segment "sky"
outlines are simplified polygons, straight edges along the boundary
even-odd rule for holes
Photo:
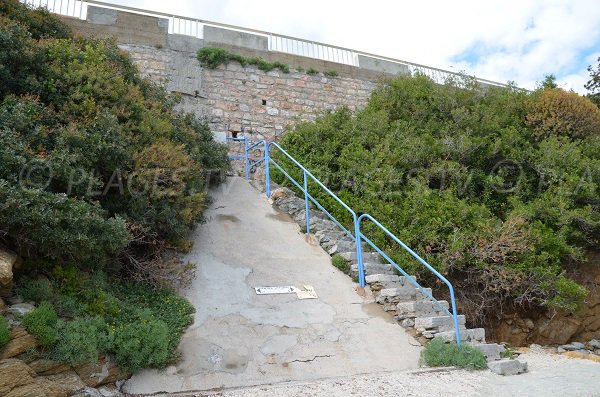
[[[513,81],[520,87],[531,89],[548,74],[555,74],[560,87],[582,93],[586,92],[583,86],[589,79],[588,65],[597,65],[600,54],[600,0],[454,0],[450,1],[420,0],[415,1],[353,0],[338,1],[316,0],[287,1],[282,0],[107,0],[113,3],[257,29],[326,43],[453,71],[463,71],[471,75],[501,82]]]

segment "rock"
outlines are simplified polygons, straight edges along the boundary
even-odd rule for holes
[[[71,397],[104,397],[98,390],[90,387],[87,387],[83,389],[72,395]]]
[[[557,348],[557,353],[560,353],[558,354],[566,352],[566,350],[564,348],[560,347]]]
[[[580,327],[582,323],[579,319],[568,317],[563,317],[557,316],[552,318],[543,317],[538,320],[537,329],[537,334],[535,337],[536,342],[542,344],[565,344],[573,337]]]
[[[592,355],[594,354],[583,354],[577,351],[569,351],[562,354],[561,355],[561,356],[565,356],[571,358],[588,360],[600,363],[600,356]]]
[[[30,383],[13,389],[6,397],[37,397],[41,396],[50,397],[68,397],[69,395],[65,389],[61,385],[57,383],[42,377],[36,378]]]
[[[485,343],[485,328],[475,328],[473,329],[460,329],[460,335],[461,341],[474,342],[478,342]],[[456,341],[456,336],[455,331],[448,331],[446,332],[442,332],[436,333],[435,337],[440,338],[446,341]]]
[[[13,270],[18,268],[20,266],[21,260],[14,252],[4,249],[0,249],[0,296],[5,297],[9,297],[12,292]]]
[[[4,313],[6,312],[8,308],[6,304],[5,303],[1,297],[0,299],[0,313]]]
[[[415,323],[413,319],[408,318],[403,320],[402,320],[400,324],[403,328],[409,328],[414,327]]]
[[[2,352],[0,359],[4,359],[14,357],[36,347],[37,345],[37,340],[32,336],[27,333],[23,327],[17,327],[12,329],[11,335],[11,339]]]
[[[102,397],[120,397],[124,396],[124,394],[120,392],[118,388],[115,386],[109,385],[99,388],[98,391]]]
[[[482,344],[476,343],[472,343],[471,346],[476,349],[482,352],[488,362],[496,360],[500,360],[502,355],[505,351],[505,347],[502,345],[491,343]]]
[[[85,383],[84,383],[74,371],[70,370],[66,372],[58,374],[45,377],[48,380],[60,385],[67,395],[69,396],[82,389],[86,387]]]
[[[600,340],[592,339],[587,344],[591,347],[595,349],[600,349]]]
[[[533,321],[529,318],[524,319],[524,321],[525,326],[529,329],[529,330],[534,329],[535,326]]]
[[[22,361],[17,359],[5,359],[0,361],[0,396],[5,396],[13,389],[27,384],[33,382],[33,377],[35,376],[35,372]]]
[[[493,372],[500,375],[514,375],[522,373],[527,372],[527,363],[523,361],[510,359],[503,359],[501,360],[488,362],[488,368]]]
[[[115,365],[111,363],[108,356],[103,356],[99,358],[98,362],[93,364],[87,363],[81,364],[73,368],[82,380],[87,386],[94,387],[114,382],[120,379],[125,379],[129,377],[129,374],[121,370]]]
[[[38,375],[45,375],[43,376],[51,375],[55,375],[61,373],[66,372],[70,370],[70,365],[60,363],[55,361],[44,359],[38,359],[28,364],[30,368],[34,370]]]
[[[8,312],[14,315],[24,315],[28,313],[33,310],[35,306],[29,303],[20,303],[12,305],[8,308]]]
[[[580,350],[585,348],[584,344],[579,342],[571,342],[573,343],[563,345],[561,346],[564,350],[571,351]]]

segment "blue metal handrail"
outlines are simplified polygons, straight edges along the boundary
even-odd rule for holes
[[[396,269],[401,273],[418,289],[443,311],[453,318],[455,329],[457,345],[460,345],[460,332],[457,315],[454,290],[452,284],[441,274],[399,239],[378,221],[369,214],[361,214],[357,220],[357,246],[364,240]],[[452,314],[444,307],[427,291],[422,287],[407,273],[398,265],[381,249],[361,232],[361,224],[364,219],[368,219],[397,243],[405,250],[448,286],[449,290],[452,309]]]
[[[364,264],[362,254],[362,240],[368,244],[391,265],[407,278],[416,288],[433,302],[441,310],[453,318],[457,345],[460,345],[461,339],[457,313],[455,295],[453,287],[449,281],[372,216],[368,214],[363,214],[359,216],[333,192],[277,143],[261,140],[249,145],[246,137],[243,138],[227,138],[231,140],[244,142],[244,156],[230,156],[234,158],[245,158],[246,170],[246,178],[248,179],[250,168],[264,162],[265,166],[265,192],[268,198],[271,194],[270,179],[270,164],[275,165],[304,195],[305,205],[306,235],[310,234],[310,216],[309,201],[313,203],[349,236],[355,241],[360,286],[364,288],[365,284]],[[381,249],[361,232],[361,223],[366,219],[370,221],[386,234],[448,286],[451,300],[452,312],[444,307],[412,277],[390,258],[388,254]],[[352,216],[354,227],[354,234],[343,225],[309,193],[309,178],[322,188],[325,192],[339,203]],[[273,147],[288,159],[302,171],[303,175],[302,185],[297,181],[278,163],[272,158],[270,152]],[[250,162],[248,153],[263,144],[264,152],[263,158]]]
[[[305,200],[306,235],[310,234],[310,224],[309,199],[349,236],[355,241],[359,234],[357,218],[357,214],[335,194],[295,159],[275,142],[269,142],[266,147],[264,160],[266,168],[266,196],[270,197],[270,172],[269,167],[270,163],[276,166],[298,189],[304,193]],[[354,234],[347,229],[309,193],[308,182],[309,178],[319,185],[330,196],[336,200],[341,206],[351,214],[355,228]],[[292,177],[289,173],[284,170],[282,166],[272,159],[269,151],[274,147],[291,161],[303,172],[303,183],[302,185]],[[365,285],[363,265],[362,260],[362,249],[361,244],[356,243],[356,254],[358,259],[359,281],[362,288]]]

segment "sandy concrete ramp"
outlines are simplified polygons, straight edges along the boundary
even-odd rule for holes
[[[207,222],[197,227],[193,251],[185,258],[198,264],[197,278],[190,289],[184,292],[196,308],[195,322],[187,331],[180,346],[182,360],[176,365],[163,370],[145,370],[133,376],[123,387],[126,392],[136,394],[218,389],[293,381],[308,381],[332,377],[412,369],[418,366],[420,346],[377,305],[365,303],[355,290],[356,284],[331,265],[329,256],[319,247],[308,243],[296,224],[270,206],[265,196],[257,191],[241,178],[232,178],[213,192],[214,202],[206,212]],[[295,294],[275,295],[256,295],[254,287],[312,285],[319,298],[300,300]]]

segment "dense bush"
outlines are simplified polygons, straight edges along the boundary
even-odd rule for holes
[[[220,174],[228,165],[225,147],[214,142],[207,124],[173,111],[177,100],[141,77],[128,56],[118,49],[114,41],[72,38],[69,28],[58,19],[44,11],[30,9],[16,0],[1,0],[0,6],[0,160],[0,240],[30,259],[45,258],[64,263],[75,263],[82,267],[99,266],[120,259],[126,270],[143,280],[160,283],[170,273],[177,274],[175,262],[164,263],[164,250],[182,245],[192,227],[201,217],[206,198],[204,193],[213,173]]]
[[[313,123],[302,123],[282,138],[281,144],[358,213],[370,213],[454,283],[463,310],[480,324],[489,316],[501,316],[502,309],[512,305],[532,305],[577,311],[588,291],[568,277],[568,272],[585,259],[585,249],[598,248],[600,232],[600,198],[598,186],[600,171],[600,132],[596,123],[597,112],[585,98],[553,89],[530,93],[512,88],[482,88],[469,79],[439,85],[424,76],[398,78],[380,85],[373,93],[365,109],[353,113],[343,108],[325,115]],[[392,257],[406,270],[415,273],[431,286],[436,285],[430,274],[371,224],[364,222],[364,233],[392,253]],[[311,192],[337,217],[351,227],[352,220],[347,212],[315,185],[310,185]],[[301,172],[282,157],[286,169],[301,181]],[[580,116],[589,121],[584,125],[577,123]],[[546,97],[563,99],[546,101]],[[553,108],[546,113],[544,106]]]
[[[0,352],[4,347],[11,339],[11,332],[8,326],[8,322],[4,316],[0,315]]]
[[[487,368],[487,362],[482,352],[465,343],[458,347],[455,342],[445,343],[441,338],[435,338],[426,344],[421,353],[422,360],[430,367],[447,366],[455,366],[471,370],[482,369]]]
[[[21,278],[17,285],[17,294],[28,300],[43,299],[47,301],[25,316],[23,323],[31,334],[37,337],[46,349],[47,355],[54,360],[72,365],[96,360],[100,354],[111,354],[122,369],[134,372],[145,367],[162,368],[178,359],[177,348],[183,332],[192,322],[193,307],[188,301],[165,289],[158,289],[148,284],[139,283],[135,285],[110,278],[100,272],[89,274],[80,272],[73,268],[55,267],[52,280],[45,278]],[[58,319],[57,312],[65,318]]]
[[[57,324],[58,319],[57,314],[52,305],[47,302],[44,302],[24,316],[22,323],[29,333],[36,338],[41,346],[48,347],[54,345],[58,337]]]

